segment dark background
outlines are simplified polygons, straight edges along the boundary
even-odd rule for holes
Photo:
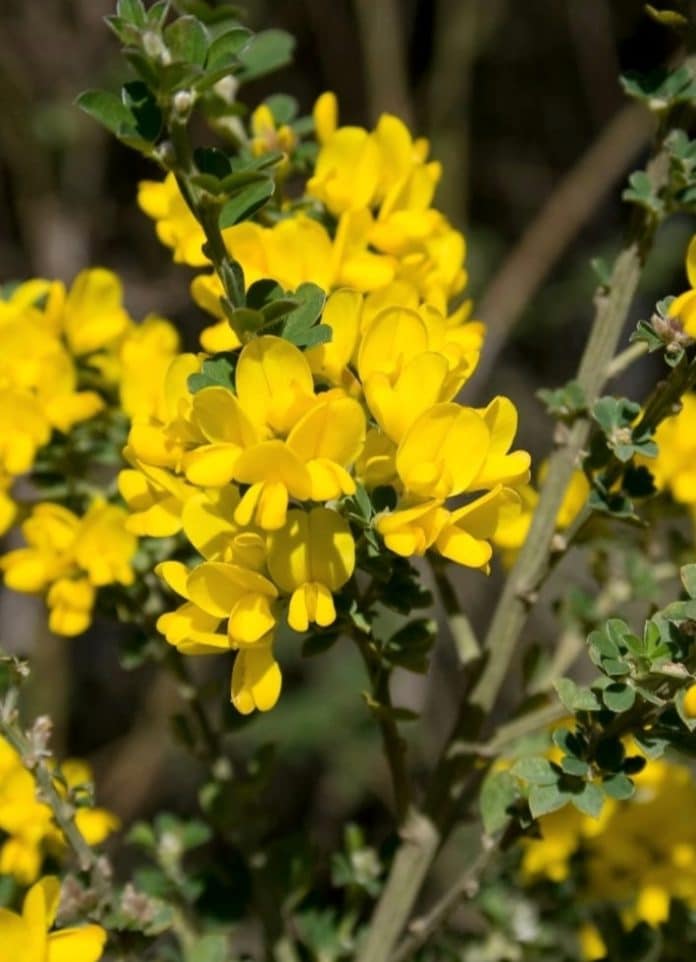
[[[331,88],[339,95],[342,122],[368,124],[385,108],[398,113],[432,140],[432,153],[447,165],[437,202],[469,239],[470,290],[493,333],[485,374],[471,390],[476,401],[504,391],[520,406],[520,441],[541,458],[550,447],[551,425],[534,396],[541,385],[559,385],[574,373],[592,314],[593,256],[610,257],[619,246],[629,213],[619,198],[627,172],[642,164],[650,132],[648,120],[628,106],[618,82],[619,71],[649,69],[679,54],[676,37],[646,16],[636,0],[251,0],[246,4],[252,27],[285,27],[298,38],[295,65],[244,93],[252,106],[270,92],[292,92],[307,113],[318,93]],[[175,266],[134,202],[137,181],[156,172],[77,111],[72,101],[84,87],[115,87],[125,76],[115,40],[100,19],[113,8],[108,0],[0,0],[0,280],[39,275],[69,279],[84,266],[98,264],[117,270],[126,284],[128,306],[137,318],[155,310],[180,323],[191,347],[203,320],[187,300],[188,269]],[[5,595],[2,601],[2,644],[35,657],[34,677],[27,694],[27,711],[54,715],[56,750],[85,754],[96,764],[100,798],[129,819],[165,806],[191,810],[198,774],[179,749],[167,746],[168,716],[181,707],[176,686],[149,668],[128,675],[119,668],[114,632],[101,625],[79,640],[47,638],[40,604]],[[278,739],[286,824],[311,825],[317,838],[335,843],[345,818],[380,813],[388,799],[387,778],[367,711],[358,693],[365,686],[357,658],[346,641],[323,657],[301,664],[297,652],[281,645],[287,688],[276,711],[230,733],[230,751],[238,757],[265,741]],[[426,722],[414,748],[415,765],[426,767],[448,723],[459,683],[451,640],[444,629],[430,677],[398,679],[395,701],[424,708]],[[631,322],[649,314],[656,299],[684,288],[683,255],[693,225],[683,220],[663,229]],[[483,627],[501,576],[497,570],[490,579],[473,572],[458,573],[458,590],[476,628]],[[653,375],[649,363],[632,370],[620,388],[640,399]],[[216,664],[212,700],[234,724],[224,690],[230,663]],[[553,646],[557,628],[544,609],[529,630],[539,640]],[[493,351],[514,321],[510,338],[500,355]]]

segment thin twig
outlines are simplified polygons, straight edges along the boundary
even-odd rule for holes
[[[41,757],[37,758],[34,752],[29,738],[21,732],[12,719],[13,712],[3,709],[0,713],[0,733],[18,754],[26,768],[35,778],[41,799],[50,807],[56,822],[76,856],[81,869],[88,872],[96,865],[98,858],[97,854],[88,843],[75,823],[75,807],[58,792],[54,784],[55,772],[50,771]]]
[[[440,928],[463,899],[473,897],[478,891],[481,877],[498,850],[494,840],[486,835],[482,842],[482,848],[473,862],[461,875],[427,914],[414,920],[409,926],[409,932],[396,949],[390,958],[390,962],[403,962],[427,942],[430,936]]]

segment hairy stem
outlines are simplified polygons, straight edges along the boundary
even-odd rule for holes
[[[56,822],[77,858],[80,869],[88,872],[96,865],[98,856],[85,839],[75,821],[75,810],[72,804],[57,791],[54,782],[54,773],[50,772],[42,757],[37,758],[30,740],[18,727],[12,719],[12,713],[4,710],[0,712],[0,733],[19,755],[27,770],[31,772],[35,779],[41,799],[50,807]]]

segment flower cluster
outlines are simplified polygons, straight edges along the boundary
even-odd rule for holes
[[[308,181],[306,196],[293,205],[285,203],[278,220],[270,225],[247,221],[222,231],[229,253],[240,263],[248,286],[261,279],[273,279],[288,291],[310,281],[327,291],[345,287],[364,293],[395,285],[391,301],[409,307],[425,302],[445,314],[450,299],[463,290],[467,277],[463,266],[466,250],[464,238],[431,203],[441,172],[439,163],[427,162],[428,141],[414,140],[405,125],[395,116],[383,115],[372,133],[357,127],[337,127],[336,96],[328,92],[319,98],[314,109],[315,126],[320,144],[314,174]],[[173,251],[175,261],[195,267],[210,266],[204,251],[204,232],[181,196],[173,173],[161,181],[144,181],[139,188],[139,206],[156,221],[158,238]],[[218,276],[209,272],[192,280],[192,297],[203,308],[221,320],[204,331],[200,342],[205,350],[213,352],[239,348],[239,338],[226,322],[220,301],[222,289]],[[457,327],[467,320],[471,304],[464,303],[448,322]],[[257,110],[252,128],[251,148],[259,149],[257,130],[265,125]],[[481,335],[480,325],[474,325],[469,333]]]
[[[633,777],[637,793],[628,801],[606,800],[600,818],[594,819],[569,806],[540,818],[541,839],[525,841],[522,859],[522,874],[527,884],[544,877],[558,883],[569,877],[573,860],[582,856],[581,891],[586,902],[611,902],[621,908],[627,925],[642,921],[655,926],[668,917],[671,899],[679,899],[692,909],[696,907],[696,834],[690,814],[696,804],[696,782],[689,767],[664,759],[648,761],[643,770]],[[597,934],[590,929],[585,932],[583,941],[588,947],[587,958],[604,958],[605,951]]]
[[[0,845],[0,874],[12,876],[21,885],[32,884],[38,877],[46,854],[61,856],[65,850],[66,843],[49,807],[37,799],[37,787],[34,778],[15,751],[4,739],[0,739],[0,830],[6,837]],[[119,827],[118,818],[103,808],[79,807],[74,815],[77,826],[89,844],[97,845]],[[58,791],[77,789],[92,783],[92,773],[87,763],[74,759],[68,759],[61,766],[62,781],[55,781]]]
[[[47,593],[51,630],[61,635],[77,635],[88,626],[97,588],[115,582],[128,585],[133,579],[130,563],[137,547],[135,537],[123,530],[124,509],[100,500],[93,501],[81,517],[53,501],[22,508],[9,493],[13,479],[32,471],[39,453],[58,434],[68,439],[66,459],[53,466],[63,474],[79,470],[69,463],[72,430],[98,415],[136,420],[162,414],[162,380],[179,347],[178,333],[168,321],[153,315],[136,324],[123,305],[123,287],[115,274],[100,267],[81,271],[69,289],[61,281],[32,280],[16,287],[0,305],[0,533],[16,519],[29,512],[21,527],[27,546],[8,553],[0,561],[6,585],[20,592]],[[85,477],[73,477],[68,484],[84,483]]]
[[[36,505],[20,527],[27,546],[10,551],[0,559],[0,565],[6,586],[18,592],[45,594],[49,610],[49,628],[57,634],[71,636],[82,633],[90,624],[97,588],[116,583],[129,586],[133,581],[132,561],[137,548],[137,538],[125,529],[126,512],[122,507],[108,503],[102,499],[95,499],[82,517],[56,503],[44,502]]]
[[[330,330],[330,340],[305,350],[274,334],[251,335],[243,345],[223,314],[220,282],[214,274],[194,279],[192,296],[221,320],[203,332],[202,345],[208,352],[226,352],[226,376],[214,383],[205,381],[205,359],[181,354],[170,365],[165,378],[163,413],[133,423],[125,453],[133,468],[121,473],[119,486],[131,512],[129,528],[140,535],[165,536],[182,531],[204,560],[192,568],[175,561],[162,563],[158,572],[185,603],[160,618],[159,626],[169,642],[187,654],[236,649],[231,698],[240,712],[271,709],[279,695],[282,675],[273,655],[274,632],[282,619],[296,632],[335,623],[335,596],[351,578],[356,565],[356,537],[349,524],[349,500],[359,489],[387,491],[390,509],[378,512],[373,525],[388,550],[402,557],[421,556],[431,549],[458,563],[487,571],[492,553],[491,540],[501,521],[520,510],[519,488],[529,480],[529,455],[510,450],[517,428],[517,411],[507,398],[497,397],[483,410],[463,406],[455,400],[477,364],[484,331],[469,319],[469,304],[448,315],[449,301],[465,285],[464,240],[430,204],[441,169],[426,161],[428,144],[414,139],[398,119],[384,115],[373,131],[336,125],[336,98],[326,93],[313,111],[320,147],[303,204],[282,206],[275,224],[247,222],[222,231],[229,253],[241,264],[247,285],[268,277],[290,291],[309,281],[329,292],[320,321]],[[198,267],[206,264],[203,233],[171,178],[140,185],[140,204],[157,222],[158,235],[179,260]]]
[[[54,926],[60,899],[60,880],[53,876],[47,876],[35,884],[26,895],[21,915],[5,909],[0,909],[0,962],[60,962],[65,959],[74,962],[97,962],[101,958],[107,934],[101,926],[93,924],[50,931]]]

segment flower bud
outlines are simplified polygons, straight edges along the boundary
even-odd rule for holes
[[[696,718],[696,684],[692,684],[686,691],[685,696],[684,694],[683,708],[684,713],[688,719]]]
[[[194,98],[191,92],[187,90],[180,90],[174,95],[173,102],[173,107],[175,112],[179,118],[184,119],[189,115],[194,102]]]

